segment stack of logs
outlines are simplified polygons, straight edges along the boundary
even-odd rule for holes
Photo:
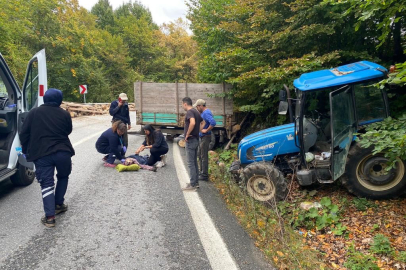
[[[63,102],[61,106],[61,108],[62,108],[69,112],[72,118],[82,116],[91,116],[98,115],[107,114],[109,113],[110,103],[85,104],[81,103],[67,102]],[[135,109],[135,105],[132,103],[129,104],[130,111],[136,110]]]

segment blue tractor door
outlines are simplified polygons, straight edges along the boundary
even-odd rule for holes
[[[353,88],[347,85],[330,93],[330,102],[331,124],[331,139],[332,137],[331,145],[332,152],[331,155],[331,171],[333,180],[338,179],[345,171],[346,161],[350,146],[353,140],[354,134],[357,129],[357,124],[355,114]]]

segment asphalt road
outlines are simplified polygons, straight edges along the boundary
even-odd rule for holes
[[[254,246],[253,242],[240,226],[234,217],[227,209],[214,187],[209,183],[202,183],[198,194],[184,194],[181,190],[181,176],[184,171],[184,150],[170,144],[170,150],[168,154],[168,165],[157,172],[143,171],[118,173],[115,169],[103,167],[102,156],[96,152],[94,145],[100,133],[109,127],[109,117],[104,116],[74,118],[74,130],[70,138],[77,153],[73,158],[73,168],[66,197],[69,207],[69,211],[58,216],[56,227],[52,229],[45,228],[39,221],[43,213],[40,188],[36,180],[32,185],[22,188],[14,188],[8,180],[0,183],[0,269],[222,269],[222,262],[231,262],[233,267],[226,269],[273,269],[265,260],[261,252]],[[143,140],[143,136],[129,134],[129,152],[134,152]]]

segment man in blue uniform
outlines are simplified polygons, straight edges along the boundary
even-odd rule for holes
[[[75,153],[68,136],[72,131],[72,122],[70,114],[60,107],[63,98],[62,91],[55,89],[48,89],[44,96],[44,104],[37,108],[32,109],[28,114],[25,120],[20,133],[20,137],[23,153],[26,154],[27,161],[33,161],[36,168],[36,177],[41,187],[45,215],[40,221],[47,227],[55,227],[55,215],[67,211],[68,207],[64,202],[64,197],[67,189],[69,176],[72,168],[71,158]],[[57,170],[57,184],[55,189],[54,177],[55,169]]]

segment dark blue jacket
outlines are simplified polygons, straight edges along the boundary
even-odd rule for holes
[[[27,161],[33,161],[45,156],[61,151],[69,152],[73,156],[75,152],[68,136],[72,131],[72,122],[70,114],[66,111],[59,107],[62,102],[63,96],[61,91],[53,88],[47,90],[44,96],[44,104],[39,107],[31,109],[21,127],[20,138],[23,153],[26,154]]]
[[[166,141],[164,136],[160,130],[155,130],[153,134],[154,138],[154,144],[151,146],[154,148],[160,148],[160,147],[168,149],[168,145]],[[147,146],[146,138],[143,143],[144,146]]]
[[[123,157],[122,146],[123,146],[121,137],[116,133],[113,132],[112,128],[109,128],[109,129],[102,133],[102,134],[98,139],[96,142],[96,148],[99,152],[103,153],[107,149],[109,153],[105,153],[108,154],[112,154],[116,156],[116,158],[121,160]]]
[[[111,103],[109,111],[110,115],[113,116],[112,120],[115,121],[120,120],[126,124],[131,125],[129,112],[129,108],[127,103],[120,107],[118,106],[119,102],[120,101],[116,100]]]

